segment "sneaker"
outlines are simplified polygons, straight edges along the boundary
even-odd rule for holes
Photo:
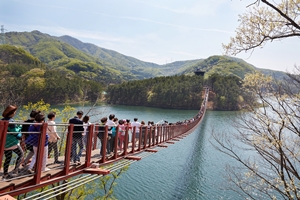
[[[47,172],[45,171],[50,171],[51,169],[46,167],[44,171]]]
[[[14,170],[10,172],[10,176],[13,177],[19,176],[18,175],[18,171],[19,170],[15,169]]]
[[[34,171],[32,169],[28,169],[27,172],[29,174],[34,174]]]
[[[54,164],[62,164],[64,162],[60,161],[54,161]]]
[[[8,179],[9,179],[9,174],[4,174],[2,177],[3,182],[4,181]]]

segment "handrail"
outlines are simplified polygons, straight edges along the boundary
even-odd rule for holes
[[[202,121],[206,111],[209,90],[206,87],[204,98],[199,111],[196,115],[187,122],[178,124],[168,125],[163,124],[152,126],[148,129],[139,128],[139,137],[137,143],[137,148],[135,142],[137,130],[133,126],[132,135],[132,140],[129,142],[129,128],[125,127],[125,139],[124,146],[119,152],[118,145],[119,138],[118,134],[114,137],[115,144],[113,148],[113,154],[107,156],[106,153],[108,144],[108,127],[106,124],[104,132],[103,139],[100,140],[96,137],[99,132],[99,124],[90,124],[88,128],[89,132],[86,145],[86,154],[84,158],[84,163],[79,165],[74,165],[70,163],[71,160],[73,136],[77,132],[73,132],[74,124],[57,123],[56,126],[67,126],[67,133],[61,133],[66,135],[66,140],[63,141],[65,146],[63,155],[64,159],[64,164],[61,169],[62,170],[55,169],[55,172],[43,172],[40,170],[35,170],[34,176],[30,179],[27,175],[23,183],[16,183],[14,178],[8,182],[0,181],[0,195],[8,194],[14,196],[28,192],[69,178],[84,173],[96,173],[94,172],[87,172],[87,168],[91,167],[92,163],[98,163],[101,167],[127,158],[130,159],[139,159],[135,155],[151,150],[155,147],[164,146],[163,144],[168,142],[171,143],[176,139],[183,135],[191,133]],[[38,152],[37,150],[35,169],[41,169],[45,144],[46,134],[48,123],[45,122],[40,124],[41,125],[40,134],[38,141]],[[6,135],[8,135],[7,130],[9,123],[8,121],[0,121],[0,160],[3,161],[4,148],[6,139]],[[97,148],[97,142],[102,142],[102,153],[99,158],[94,158],[93,153]],[[13,122],[15,124],[19,124],[21,123]],[[117,125],[117,134],[119,127]],[[29,132],[23,132],[24,135]]]

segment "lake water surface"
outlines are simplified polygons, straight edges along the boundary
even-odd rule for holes
[[[122,174],[121,178],[117,179],[117,185],[114,189],[115,196],[119,199],[137,200],[146,199],[168,199],[172,200],[177,199],[238,199],[240,198],[233,192],[226,190],[227,181],[225,177],[225,164],[233,162],[229,158],[215,149],[210,143],[214,141],[211,136],[212,129],[218,132],[227,131],[234,131],[230,124],[230,118],[236,116],[236,112],[229,112],[207,111],[204,119],[201,125],[191,134],[184,139],[160,151],[153,155],[136,162],[130,166],[128,171]],[[163,119],[172,122],[179,121],[193,117],[198,111],[196,110],[178,110],[162,109],[143,107],[115,106],[101,106],[103,116],[107,116],[112,112],[120,119],[129,119],[133,120],[134,117],[138,117],[139,121],[143,120],[147,122],[148,120],[157,122]]]

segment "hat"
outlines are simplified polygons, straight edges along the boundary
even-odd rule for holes
[[[18,107],[17,106],[9,105],[9,107],[8,105],[4,111],[3,110],[2,116],[4,117],[8,117],[14,113],[17,109]]]

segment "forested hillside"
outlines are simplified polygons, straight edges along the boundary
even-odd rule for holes
[[[107,91],[108,102],[113,104],[132,105],[150,106],[155,107],[167,108],[190,109],[199,109],[201,101],[201,92],[203,87],[202,83],[203,81],[202,77],[194,76],[191,77],[182,75],[181,76],[158,77],[145,80],[133,81],[117,85],[110,86]]]
[[[38,31],[30,32],[11,32],[5,33],[7,43],[12,45],[19,46],[23,48],[44,63],[48,67],[72,75],[76,74],[86,79],[98,81],[108,85],[131,80],[139,80],[161,76],[170,76],[178,74],[187,74],[192,75],[193,71],[198,68],[205,71],[208,76],[214,73],[226,75],[235,75],[241,78],[247,73],[251,71],[258,70],[265,74],[276,74],[280,79],[285,74],[282,72],[278,72],[270,70],[259,69],[248,63],[240,59],[226,56],[212,56],[206,59],[201,59],[182,61],[178,61],[161,65],[142,61],[132,57],[124,55],[115,51],[96,46],[96,45],[82,42],[75,38],[68,36],[55,37]]]
[[[87,100],[90,101],[94,101],[98,98],[102,91],[102,85],[94,81],[86,80],[74,74],[70,75],[70,74],[61,73],[60,71],[47,68],[39,59],[33,56],[23,49],[22,48],[9,45],[0,45],[0,75],[1,85],[0,89],[1,99],[0,105],[15,104],[20,105],[29,102],[36,102],[43,98],[46,103],[54,103],[75,102]]]
[[[238,110],[242,107],[243,101],[243,94],[241,90],[241,79],[235,76],[223,76],[216,74],[214,74],[204,81],[202,76],[195,76],[197,75],[189,76],[183,75],[177,76],[161,77],[153,78],[145,80],[133,81],[116,85],[110,86],[107,91],[107,97],[108,103],[126,105],[132,105],[147,106],[165,108],[188,109],[199,109],[202,99],[203,83],[211,88],[214,95],[210,95],[210,99],[213,103],[213,109],[220,110]]]
[[[243,79],[245,74],[258,71],[281,80],[286,77],[285,73],[271,70],[260,69],[240,59],[226,56],[212,56],[206,59],[179,61],[162,65],[141,61],[132,57],[121,54],[115,51],[102,48],[92,44],[82,42],[69,36],[56,37],[36,31],[30,32],[11,32],[5,33],[6,41],[13,46],[7,45],[1,45],[0,56],[1,77],[4,84],[1,89],[2,96],[7,96],[6,101],[12,100],[22,102],[37,101],[42,98],[48,103],[63,103],[67,101],[77,102],[81,100],[95,101],[101,92],[102,88],[109,86],[107,101],[114,104],[139,105],[171,108],[194,109],[199,106],[200,94],[203,84],[202,78],[193,76],[195,70],[199,69],[205,72],[205,84],[212,84],[215,93],[214,100],[214,109],[225,110],[237,110],[242,106],[243,96],[239,90],[239,81]]]

